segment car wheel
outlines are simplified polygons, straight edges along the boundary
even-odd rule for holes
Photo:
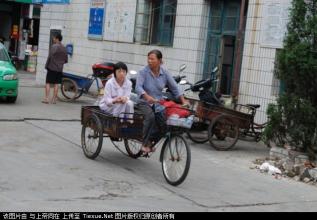
[[[17,96],[10,96],[6,98],[7,102],[10,103],[15,103],[17,99]]]

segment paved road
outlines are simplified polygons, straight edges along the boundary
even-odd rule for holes
[[[34,76],[24,73],[21,77],[20,95],[16,104],[0,103],[0,205],[0,211],[192,211],[196,212],[215,211],[316,211],[317,203],[317,192],[316,187],[284,178],[279,180],[250,168],[254,159],[268,156],[268,150],[264,145],[240,141],[234,150],[227,152],[219,152],[212,149],[208,144],[198,145],[190,143],[192,151],[192,162],[188,177],[182,185],[175,187],[168,185],[164,179],[158,158],[159,153],[154,154],[150,159],[130,159],[119,152],[105,139],[101,155],[95,160],[90,160],[85,157],[81,149],[80,142],[81,125],[79,121],[81,105],[93,104],[94,100],[87,98],[82,98],[77,102],[69,103],[59,102],[55,105],[47,105],[40,102],[44,89],[34,84]]]

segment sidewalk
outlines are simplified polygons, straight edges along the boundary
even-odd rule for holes
[[[39,87],[44,88],[44,86],[42,85],[38,85],[36,82],[36,73],[32,73],[22,70],[18,70],[17,73],[18,73],[19,81],[19,86],[22,87]]]
[[[44,86],[37,85],[35,78],[35,73],[31,73],[24,71],[18,71],[19,81],[19,87],[18,98],[15,104],[9,104],[3,101],[0,102],[0,120],[7,120],[18,121],[27,119],[44,120],[80,120],[81,105],[93,105],[96,100],[92,98],[83,96],[78,99],[78,100],[70,102],[66,102],[58,101],[57,104],[44,104],[40,101],[43,99],[45,91],[44,90]],[[53,91],[51,89],[51,96]]]

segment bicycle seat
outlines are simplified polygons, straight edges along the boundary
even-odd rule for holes
[[[261,107],[261,105],[255,104],[249,104],[245,105],[256,109],[257,109]]]

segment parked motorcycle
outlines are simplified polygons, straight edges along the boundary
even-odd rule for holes
[[[179,83],[182,85],[186,85],[186,84],[190,86],[189,88],[185,89],[185,91],[191,90],[193,92],[199,92],[198,94],[199,100],[203,102],[206,105],[212,104],[213,105],[223,105],[223,101],[221,99],[222,95],[218,92],[215,93],[211,91],[211,90],[213,83],[218,81],[218,79],[214,77],[215,78],[210,78],[201,80],[193,84],[190,83],[185,80],[183,80]],[[218,67],[215,67],[212,71],[212,76],[216,76],[216,75],[218,71]]]
[[[221,101],[221,97],[222,97],[220,93],[215,93],[211,91],[213,84],[219,80],[215,77],[214,78],[204,79],[197,82],[193,84],[190,83],[185,80],[183,80],[179,83],[182,85],[189,85],[190,87],[184,90],[186,91],[190,90],[195,93],[199,92],[198,93],[199,100],[207,107],[210,105],[218,105],[222,106],[224,103],[222,99]],[[191,129],[187,132],[188,137],[194,142],[197,143],[204,143],[208,141],[208,128],[209,124],[205,121],[201,121],[198,117],[194,117],[194,122]],[[216,76],[218,71],[219,71],[218,67],[215,67],[212,71],[211,76],[215,76]]]

